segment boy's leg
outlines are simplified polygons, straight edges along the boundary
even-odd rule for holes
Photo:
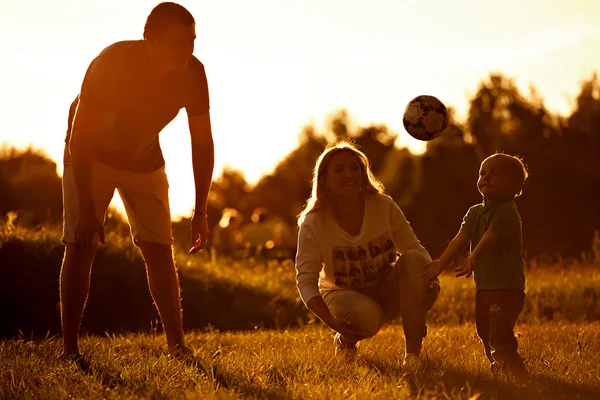
[[[476,312],[475,316],[476,328],[479,337],[484,347],[485,354],[492,365],[495,361],[492,355],[491,347],[489,342],[490,322],[489,308],[490,304],[490,295],[489,291],[481,290],[477,290],[476,295]]]
[[[121,174],[118,189],[123,201],[127,213],[132,235],[134,242],[140,249],[146,264],[147,276],[150,291],[156,305],[166,334],[169,350],[173,354],[183,350],[188,351],[185,347],[181,306],[180,289],[173,256],[172,243],[171,219],[168,195],[168,181],[163,167],[153,172],[145,174],[139,174],[127,172]]]
[[[490,305],[489,316],[490,314],[490,328],[489,337],[492,350],[491,354],[495,360],[499,362],[500,366],[504,369],[515,371],[520,371],[524,369],[524,363],[517,350],[518,346],[518,342],[514,335],[514,327],[524,304],[525,292],[518,290],[499,290],[494,292],[493,300]]]
[[[77,246],[75,234],[79,209],[76,189],[71,165],[65,165],[62,182],[63,198],[63,234],[62,241],[65,245],[65,253],[60,272],[60,303],[64,353],[67,356],[79,354],[78,339],[83,312],[89,291],[91,270],[92,263],[96,252],[97,244],[88,249],[82,249]],[[114,193],[114,188],[98,170],[94,169],[93,186],[93,193],[97,217],[102,224],[105,212]]]

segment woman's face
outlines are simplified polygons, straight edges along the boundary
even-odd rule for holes
[[[330,193],[336,196],[358,196],[362,187],[362,171],[360,161],[357,155],[350,151],[342,151],[333,156],[326,174],[326,187]]]

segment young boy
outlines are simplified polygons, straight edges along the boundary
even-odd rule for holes
[[[464,218],[458,233],[452,240],[440,258],[425,266],[424,278],[430,280],[435,278],[459,255],[466,244],[470,242],[471,252],[462,266],[456,269],[457,277],[465,275],[468,279],[473,273],[476,286],[476,324],[477,332],[484,346],[486,354],[491,363],[491,370],[494,374],[500,371],[517,376],[522,376],[527,373],[524,363],[517,351],[517,343],[513,329],[524,304],[525,292],[525,281],[522,251],[522,242],[521,219],[513,199],[521,195],[523,186],[528,174],[521,160],[511,155],[497,153],[485,159],[481,164],[477,186],[483,198],[483,202],[470,208]]]

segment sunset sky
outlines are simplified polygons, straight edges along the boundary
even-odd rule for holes
[[[301,127],[312,123],[321,128],[327,116],[344,107],[356,124],[383,123],[399,135],[398,146],[410,146],[415,153],[424,148],[403,131],[401,117],[406,103],[417,94],[433,94],[464,116],[469,98],[474,93],[479,82],[491,72],[501,72],[514,79],[525,94],[530,84],[536,87],[550,110],[564,114],[570,112],[581,81],[600,68],[600,0],[464,0],[423,2],[416,0],[200,0],[179,2],[195,15],[197,36],[195,55],[204,63],[208,77],[216,153],[215,178],[226,164],[243,171],[248,181],[254,183],[296,146]],[[138,0],[22,0],[16,1],[0,0],[0,47],[3,55],[0,65],[0,142],[21,148],[32,144],[58,162],[60,175],[68,106],[79,90],[86,68],[97,53],[115,41],[141,38],[145,18],[158,1]],[[160,134],[171,186],[171,205],[174,218],[189,214],[194,201],[189,139],[184,111]]]

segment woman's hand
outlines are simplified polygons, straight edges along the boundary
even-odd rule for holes
[[[428,290],[422,298],[420,303],[423,308],[428,311],[432,309],[435,302],[441,290],[439,279],[436,278],[429,283]]]
[[[350,340],[355,341],[361,340],[366,338],[365,335],[358,331],[353,325],[352,321],[342,316],[334,317],[329,310],[321,296],[316,296],[307,301],[307,307],[312,311],[328,326],[332,329]]]
[[[441,263],[439,259],[433,261],[430,263],[424,265],[425,272],[422,274],[422,278],[428,282],[434,281],[445,268],[446,266],[445,264]]]
[[[344,337],[352,341],[358,341],[366,338],[362,333],[356,330],[353,326],[352,321],[349,320],[343,317],[335,317],[328,326],[334,330],[339,333]]]

